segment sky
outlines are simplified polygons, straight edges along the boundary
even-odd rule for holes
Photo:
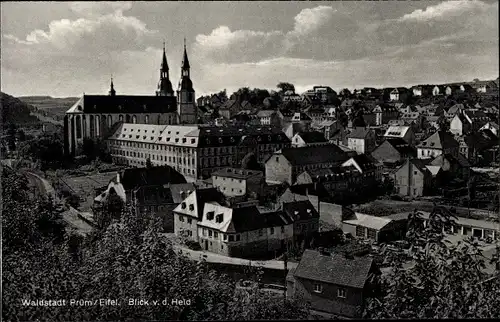
[[[58,97],[79,96],[83,94],[107,94],[112,74],[117,94],[140,95],[154,95],[159,78],[162,48],[165,43],[172,84],[176,88],[179,81],[184,37],[191,65],[191,77],[197,96],[226,89],[230,93],[242,87],[275,89],[279,82],[291,82],[300,93],[316,85],[327,85],[336,90],[345,88],[405,86],[497,78],[499,69],[499,30],[498,1],[389,1],[219,2],[1,2],[1,91],[16,96],[39,95]]]

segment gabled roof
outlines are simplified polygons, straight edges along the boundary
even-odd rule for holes
[[[177,204],[181,203],[184,199],[181,192],[185,193],[190,191],[194,191],[195,187],[193,183],[184,183],[182,184],[171,184],[170,186],[170,190],[172,197],[173,202]]]
[[[404,137],[410,128],[409,126],[390,126],[387,130],[384,135],[386,137],[396,137],[400,138]]]
[[[430,165],[436,166],[441,165],[444,160],[448,160],[449,163],[458,165],[461,167],[466,167],[464,168],[470,167],[470,164],[466,158],[461,154],[458,155],[458,157],[454,157],[453,155],[449,154],[442,154],[438,156],[435,159],[430,162]]]
[[[372,130],[370,128],[362,127],[356,127],[347,135],[347,139],[348,138],[365,139]]]
[[[376,166],[377,161],[370,157],[365,154],[359,154],[350,158],[351,161],[352,159],[355,163],[361,170],[363,172],[375,169],[377,168],[377,164]],[[347,162],[350,160],[346,161]]]
[[[296,134],[299,135],[305,143],[327,143],[328,141],[325,137],[323,133],[316,131],[313,131],[309,132],[300,132]]]
[[[282,209],[289,219],[292,222],[311,219],[315,218],[319,218],[319,214],[309,200],[305,200],[301,201],[295,201],[291,202],[283,203]]]
[[[201,220],[203,215],[204,205],[209,202],[215,202],[219,204],[224,204],[225,198],[223,194],[215,188],[207,188],[203,189],[196,189],[183,200],[174,210],[176,212],[191,216]],[[193,205],[193,210],[189,209],[191,205]]]
[[[382,217],[373,216],[356,212],[355,215],[355,219],[353,219],[342,221],[345,223],[360,226],[377,230],[380,230],[391,222],[391,219],[389,219]]]
[[[423,148],[448,149],[451,148],[458,148],[460,144],[456,141],[451,133],[443,131],[437,131],[430,136],[422,142],[421,142],[418,147]]]
[[[113,96],[103,95],[84,95],[65,113],[93,113],[114,114],[118,113],[122,114],[145,113],[176,113],[177,103],[176,97],[168,96],[149,96],[117,95]]]
[[[144,186],[161,186],[169,184],[173,184],[186,183],[185,177],[170,166],[156,166],[158,167],[144,168],[126,168],[121,176],[120,181],[126,191]],[[115,177],[112,181],[117,182]]]
[[[293,165],[319,164],[322,163],[339,163],[344,161],[348,158],[345,152],[336,145],[334,144],[324,144],[326,145],[313,146],[286,148],[282,149],[281,152],[275,152],[281,154]]]
[[[395,149],[402,155],[409,155],[416,156],[417,152],[415,148],[411,146],[404,140],[400,138],[387,138],[385,142],[387,142],[387,144],[389,144]]]
[[[323,255],[316,251],[307,249],[304,253],[295,271],[294,276],[300,278],[356,288],[362,289],[366,282],[373,263],[373,258],[366,256],[349,259],[342,255],[338,254],[334,254],[329,256]]]

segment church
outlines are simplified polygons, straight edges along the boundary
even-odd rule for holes
[[[160,69],[160,78],[155,95],[148,96],[142,95],[116,95],[112,78],[108,95],[83,95],[66,113],[64,120],[64,147],[66,155],[76,156],[80,154],[80,148],[84,138],[103,139],[112,133],[117,124],[128,123],[166,125],[185,124],[197,124],[197,109],[193,84],[190,78],[190,66],[185,43],[181,71],[181,78],[175,95],[169,76],[169,69],[164,45],[162,61]]]

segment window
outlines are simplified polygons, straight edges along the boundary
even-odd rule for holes
[[[372,229],[368,229],[368,238],[371,239],[375,240],[376,238],[376,230]]]
[[[322,293],[323,289],[322,290],[322,285],[318,283],[316,283],[315,282],[313,291],[316,293]]]
[[[234,236],[233,235],[229,235],[229,242],[235,241],[234,240]]]
[[[285,230],[284,226],[281,226],[281,233],[284,233],[285,231]]]
[[[343,288],[339,288],[337,291],[337,296],[340,298],[346,298],[346,289]]]
[[[223,240],[226,241],[227,241],[228,237],[228,235],[227,234],[223,234]]]
[[[190,218],[187,219],[188,224],[192,224],[192,219]]]
[[[279,157],[276,157],[276,162],[279,162]]]
[[[218,233],[216,232],[214,232],[214,238],[218,238]]]
[[[261,229],[259,229],[259,236],[263,236],[263,230]]]
[[[270,230],[270,234],[273,235],[274,233],[274,227],[271,227]]]
[[[240,236],[238,233],[236,236],[236,241],[240,241]]]
[[[364,237],[365,235],[365,231],[364,227],[360,226],[357,226],[356,229],[356,236],[359,237]]]
[[[207,234],[207,229],[205,228],[203,228],[203,236],[206,236]]]
[[[208,236],[211,237],[212,237],[212,232],[210,229],[208,232]]]

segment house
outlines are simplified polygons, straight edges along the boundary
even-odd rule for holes
[[[437,85],[433,87],[432,91],[432,95],[435,96],[444,95],[445,93],[445,87],[440,85]]]
[[[301,95],[297,94],[293,91],[291,90],[289,90],[285,92],[282,98],[283,102],[289,102],[287,101],[295,102],[299,102],[303,100],[303,98]]]
[[[136,216],[142,216],[146,214],[153,214],[162,218],[163,222],[164,230],[168,232],[173,231],[173,226],[172,209],[178,200],[176,196],[174,185],[182,184],[178,187],[186,187],[194,190],[193,184],[186,184],[186,180],[179,172],[168,166],[158,166],[160,167],[142,168],[132,168],[126,169],[121,173],[117,173],[117,176],[110,181],[106,189],[95,198],[92,208],[96,210],[100,209],[108,203],[112,194],[120,198],[123,204],[133,206]]]
[[[219,111],[219,115],[229,120],[229,119],[243,109],[243,108],[239,101],[235,99],[230,99],[225,102],[220,106]]]
[[[353,166],[340,166],[336,167],[321,169],[309,169],[298,175],[294,187],[301,188],[299,192],[305,192],[307,196],[310,194],[318,196],[327,197],[338,199],[342,199],[355,197],[359,188],[363,188],[363,175],[358,169]]]
[[[407,88],[401,87],[397,87],[399,88],[394,88],[390,93],[390,100],[393,101],[400,101],[405,102],[409,97],[411,93],[410,92]]]
[[[498,87],[496,83],[491,81],[479,81],[469,84],[475,89],[477,93],[488,93],[498,89]]]
[[[459,153],[457,157],[450,154],[442,154],[438,156],[434,159],[427,165],[432,166],[438,166],[443,174],[448,178],[456,177],[464,179],[468,179],[470,172],[470,165],[468,161],[464,156]]]
[[[355,127],[347,136],[347,142],[348,148],[362,154],[363,153],[370,153],[374,149],[376,145],[375,140],[375,133],[372,129],[364,127]]]
[[[461,136],[470,132],[471,130],[471,125],[468,121],[464,114],[460,113],[457,113],[452,119],[450,123],[450,132],[456,135],[457,135]]]
[[[447,85],[445,89],[445,94],[448,96],[450,96],[455,93],[461,92],[461,89],[459,85]]]
[[[405,159],[410,158],[417,158],[417,150],[413,146],[409,145],[406,141],[401,138],[386,138],[373,152],[372,150],[371,156],[377,160],[385,165],[390,166],[398,165],[402,163]]]
[[[264,180],[264,175],[262,171],[233,168],[226,168],[219,170],[212,173],[212,185],[225,195],[227,197],[244,196],[253,193],[256,197],[262,195]]]
[[[417,146],[418,158],[420,159],[433,158],[443,153],[458,156],[459,150],[459,143],[456,141],[451,133],[443,131],[437,131],[423,141]]]
[[[478,130],[491,120],[490,119],[484,112],[476,109],[467,109],[469,110],[464,110],[463,113],[465,117],[469,123],[472,131],[476,131]]]
[[[432,173],[426,167],[425,162],[419,159],[408,159],[394,172],[394,179],[395,187],[399,195],[411,197],[417,197],[426,195],[428,190],[432,187]]]
[[[373,216],[352,211],[352,210],[344,208],[342,212],[342,231],[346,234],[350,234],[354,237],[360,239],[371,240],[375,242],[385,242],[403,239],[406,232],[406,225],[402,224],[395,220],[385,217]]]
[[[174,209],[174,232],[176,236],[185,238],[194,241],[198,242],[198,222],[202,220],[204,211],[205,204],[212,202],[216,202],[220,204],[225,204],[225,199],[223,194],[215,188],[208,188],[206,189],[195,189],[192,193],[184,192],[186,196],[184,200]]]
[[[281,209],[286,216],[293,224],[293,242],[295,245],[299,245],[304,242],[309,243],[313,235],[319,231],[319,214],[309,200],[300,200],[302,201],[283,202]]]
[[[494,135],[498,136],[499,130],[499,126],[496,122],[490,121],[485,124],[479,129],[480,131],[483,130],[490,130]]]
[[[348,159],[347,154],[334,144],[310,146],[295,148],[284,148],[274,153],[265,163],[265,168],[266,182],[271,183],[281,183],[286,182],[290,185],[294,183],[298,175],[304,171],[309,169],[330,168],[340,164]]]
[[[260,213],[257,207],[253,206],[237,208],[232,208],[221,205],[215,202],[208,202],[205,205],[201,219],[197,224],[198,228],[199,243],[204,250],[220,254],[225,256],[238,257],[260,257],[281,252],[286,246],[292,242],[293,234],[293,221],[282,212]]]
[[[291,298],[298,297],[309,303],[312,310],[334,314],[351,318],[361,318],[364,307],[364,303],[369,291],[369,280],[373,274],[379,274],[379,269],[375,266],[373,258],[368,256],[356,257],[347,254],[333,254],[307,249],[303,254],[301,260],[296,268],[290,270],[286,278],[287,288],[287,297]]]
[[[292,139],[292,144],[291,142],[292,147],[299,147],[319,145],[328,144],[329,142],[321,132],[317,131],[314,131],[310,132],[300,132],[296,134],[295,135]]]
[[[452,234],[460,235],[466,237],[470,237],[472,236],[480,239],[489,237],[494,240],[498,240],[500,236],[498,232],[498,223],[492,222],[494,221],[479,220],[462,217],[456,217],[455,222],[455,226],[450,229]],[[425,211],[419,211],[422,216],[424,227],[427,226],[430,219],[430,213]],[[391,215],[388,217],[397,216],[400,218],[404,218],[408,219],[408,217],[411,213],[402,213],[394,215]]]
[[[461,153],[466,156],[469,161],[474,164],[481,163],[489,164],[491,162],[495,161],[496,157],[499,154],[495,152],[498,148],[499,142],[498,136],[497,136],[490,130],[486,129],[476,132],[472,133],[463,137],[463,143],[461,146]]]
[[[341,142],[345,142],[345,130],[344,126],[342,126],[341,122],[337,120],[327,120],[318,124],[318,123],[312,125],[313,128],[317,131],[321,132],[327,140],[331,140],[333,137],[337,137],[338,136]]]
[[[363,176],[363,180],[362,184],[367,185],[374,184],[376,180],[380,179],[382,171],[381,170],[381,165],[378,161],[371,157],[365,154],[359,154],[352,157],[342,163],[342,167],[355,167]]]
[[[413,96],[422,97],[427,97],[432,96],[433,85],[419,85],[411,88],[413,95]]]
[[[409,145],[414,146],[415,144],[415,135],[413,130],[412,127],[408,126],[389,126],[389,127],[384,134],[384,138],[388,139],[392,138],[396,138],[401,139],[408,143]]]
[[[375,125],[379,126],[380,125],[384,124],[388,124],[390,120],[393,120],[398,119],[399,115],[400,114],[398,109],[394,106],[386,104],[382,104],[380,105],[376,105],[374,109],[372,111],[375,115]]]
[[[314,96],[323,104],[332,104],[336,98],[337,94],[331,87],[327,86],[314,86],[312,90],[309,90],[304,94],[309,97]]]
[[[260,123],[263,125],[269,125],[275,127],[282,127],[284,118],[283,114],[278,110],[261,110],[257,113],[257,117],[260,119]]]

